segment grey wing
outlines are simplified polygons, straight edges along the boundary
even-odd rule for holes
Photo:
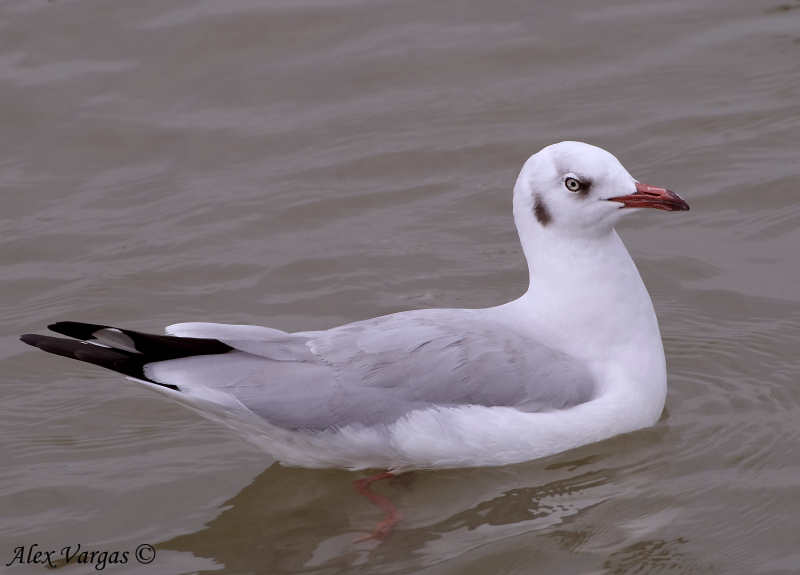
[[[227,391],[252,411],[274,424],[290,428],[325,429],[357,424],[368,426],[391,423],[413,410],[470,405],[511,407],[527,412],[564,409],[592,399],[596,386],[585,365],[528,337],[514,333],[486,315],[484,310],[420,310],[354,323],[327,331],[287,334],[273,330],[269,338],[235,339],[235,334],[219,339],[239,350],[223,355],[174,360],[155,364],[151,369],[162,379],[179,386],[199,384]]]
[[[397,411],[404,413],[421,407],[474,405],[487,406],[506,406],[529,412],[568,408],[590,400],[595,392],[595,382],[584,364],[535,340],[512,331],[492,318],[488,310],[424,310],[393,315],[357,323],[314,335],[308,344],[313,353],[336,370],[337,384],[354,394],[359,390],[384,390],[382,397],[394,408],[385,412],[380,404],[350,402],[340,407],[349,409],[349,417],[366,425],[393,421]],[[336,404],[344,395],[330,398]]]

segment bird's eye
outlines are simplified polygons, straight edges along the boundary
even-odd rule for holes
[[[569,177],[565,179],[564,184],[569,191],[573,192],[577,192],[582,190],[584,186],[580,181],[575,178]]]

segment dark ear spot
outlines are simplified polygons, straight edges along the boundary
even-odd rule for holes
[[[544,227],[545,227],[551,222],[552,218],[551,214],[540,196],[536,195],[534,198],[534,214],[538,222]]]
[[[592,184],[591,180],[584,178],[580,178],[580,180],[582,187],[578,194],[582,199],[588,198]]]

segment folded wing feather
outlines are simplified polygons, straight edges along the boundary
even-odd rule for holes
[[[332,330],[291,334],[269,328],[207,324],[178,324],[167,329],[175,336],[214,338],[237,350],[222,355],[190,357],[148,364],[145,369],[149,378],[179,387],[204,386],[229,393],[249,409],[274,424],[295,429],[319,430],[354,425],[390,424],[413,410],[475,405],[512,407],[527,412],[563,409],[591,400],[596,387],[586,367],[564,354],[481,317],[481,310],[419,310],[353,323]]]

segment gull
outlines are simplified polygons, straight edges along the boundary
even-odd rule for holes
[[[653,425],[663,412],[667,387],[665,357],[654,307],[638,271],[614,227],[622,218],[647,207],[674,212],[690,209],[686,201],[667,189],[638,183],[611,153],[581,142],[563,142],[546,147],[525,162],[514,188],[513,213],[531,279],[525,295],[501,306],[483,309],[427,309],[402,312],[319,331],[289,333],[267,327],[191,322],[169,326],[162,336],[108,326],[65,321],[50,325],[48,329],[74,339],[28,334],[21,341],[45,351],[105,367],[185,405],[269,453],[282,464],[312,468],[387,469],[385,473],[354,482],[354,487],[387,513],[371,538],[383,540],[402,517],[390,501],[369,490],[372,482],[411,470],[505,465],[535,459]]]

